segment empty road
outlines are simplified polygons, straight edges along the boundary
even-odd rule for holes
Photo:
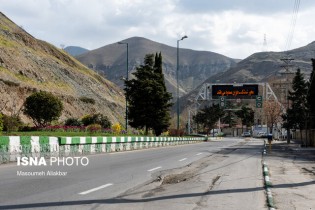
[[[47,165],[35,166],[25,166],[12,163],[0,166],[0,209],[266,209],[261,168],[261,154],[263,146],[263,140],[226,138],[222,140],[194,144],[125,152],[101,154],[85,156],[88,160],[88,164],[68,165],[63,165],[62,160],[50,166],[47,159]]]

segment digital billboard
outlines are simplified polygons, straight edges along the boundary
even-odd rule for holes
[[[231,99],[234,98],[242,98],[246,99],[246,98],[250,99],[256,97],[258,94],[258,85],[252,84],[248,85],[212,85],[212,96],[213,98],[217,98],[223,96],[224,96]]]

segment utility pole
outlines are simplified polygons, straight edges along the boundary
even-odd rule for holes
[[[286,109],[288,110],[289,106],[290,108],[289,104],[288,93],[289,93],[290,85],[292,85],[292,83],[289,79],[288,75],[290,74],[294,74],[294,73],[290,71],[290,67],[294,66],[291,64],[290,64],[292,60],[295,60],[292,58],[281,58],[283,59],[279,59],[284,62],[284,63],[285,64],[280,66],[286,70],[280,74],[284,75],[284,74],[286,75],[285,84],[285,93]],[[287,128],[287,143],[290,143],[290,130],[291,129]]]

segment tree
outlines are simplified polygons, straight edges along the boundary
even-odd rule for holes
[[[147,54],[144,59],[144,64],[139,66],[134,74],[135,78],[125,82],[125,89],[127,97],[128,105],[129,112],[128,113],[129,124],[134,127],[139,129],[145,128],[145,134],[147,135],[149,129],[153,129],[157,136],[161,134],[170,124],[170,107],[172,106],[171,99],[171,94],[167,92],[165,85],[164,78],[162,71],[162,57],[160,53],[155,55],[153,54]]]
[[[302,129],[305,127],[305,123],[307,110],[307,85],[304,79],[303,75],[300,71],[300,69],[297,69],[297,71],[294,78],[293,77],[292,87],[292,91],[289,91],[288,99],[290,100],[291,104],[291,105],[287,110],[286,114],[283,115],[284,125],[284,127],[288,129],[286,130],[293,129]]]
[[[229,125],[229,129],[230,128],[234,127],[237,123],[235,119],[236,119],[235,112],[231,110],[238,108],[229,101],[227,101],[226,104],[226,108],[230,109],[230,111],[229,109],[223,118],[222,117],[222,122]]]
[[[311,73],[310,78],[308,85],[307,103],[311,125],[310,125],[313,130],[315,127],[315,122],[314,124],[315,116],[315,59],[311,59],[312,61],[312,65],[313,69]]]
[[[3,128],[3,116],[1,112],[0,114],[0,134],[2,132]]]
[[[271,134],[273,129],[273,128],[277,123],[281,121],[281,117],[282,111],[281,105],[275,101],[271,101],[267,100],[268,101],[265,101],[263,106],[265,117],[266,115],[267,121],[267,125],[269,126],[270,130]]]
[[[243,127],[245,124],[246,128],[247,128],[253,125],[254,123],[254,112],[250,107],[242,106],[241,110],[236,111],[235,113],[237,117],[241,119],[242,127],[242,133],[243,131]]]
[[[33,93],[33,94],[26,98],[24,105],[24,111],[23,109],[24,114],[30,117],[33,121],[36,126],[44,126],[48,125],[51,121],[56,120],[60,117],[63,107],[61,100],[57,97],[52,94],[47,92],[42,91],[40,92]]]
[[[219,105],[214,105],[210,106],[207,106],[199,111],[198,112],[193,118],[194,120],[197,124],[201,124],[206,131],[206,132],[208,136],[210,132],[214,127],[216,123],[225,113],[223,109],[221,109]]]

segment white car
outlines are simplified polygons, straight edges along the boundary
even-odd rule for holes
[[[267,137],[267,133],[265,132],[258,132],[257,134],[257,138],[266,138]]]
[[[251,136],[250,132],[243,132],[242,135],[242,137],[251,137]]]

